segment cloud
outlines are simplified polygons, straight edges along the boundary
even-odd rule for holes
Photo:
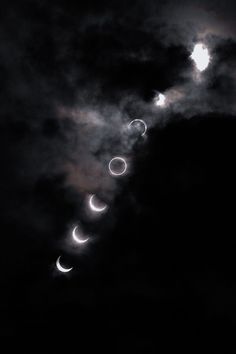
[[[35,2],[34,6],[27,1],[22,5],[6,6],[5,20],[1,22],[0,69],[3,74],[1,102],[1,138],[2,150],[6,151],[5,159],[13,162],[6,168],[14,178],[8,181],[9,186],[14,184],[15,198],[25,189],[33,190],[37,184],[61,176],[65,176],[58,183],[67,188],[72,188],[79,201],[85,194],[93,192],[101,193],[110,201],[120,189],[120,181],[108,175],[107,164],[114,155],[125,155],[130,161],[132,174],[132,152],[136,145],[146,143],[127,131],[127,123],[134,118],[144,119],[150,127],[166,124],[175,113],[187,118],[211,112],[235,113],[235,79],[235,46],[232,16],[234,5],[230,1],[223,12],[221,2],[214,1],[211,7],[205,3],[182,1],[176,3],[172,1],[131,1],[129,5],[116,1],[109,2],[103,1],[96,5],[90,3],[64,6],[61,2]],[[203,73],[201,80],[196,80],[192,63],[189,57],[194,43],[198,39],[205,40],[212,54],[212,61],[207,71]],[[165,93],[168,105],[162,111],[152,104],[155,91]],[[11,144],[6,140],[5,135],[9,136]],[[17,145],[16,152],[11,151]]]

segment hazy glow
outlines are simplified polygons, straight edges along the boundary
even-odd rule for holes
[[[90,238],[82,239],[76,234],[76,230],[78,229],[78,226],[75,226],[72,232],[72,237],[75,242],[79,244],[83,244],[87,242],[89,239]]]
[[[126,172],[127,168],[127,164],[124,158],[120,157],[115,157],[111,159],[109,163],[109,171],[111,175],[118,176],[122,175]],[[114,169],[114,164],[116,164],[116,162],[120,162],[122,165],[123,166],[119,169]]]
[[[136,119],[132,120],[129,124],[128,126],[130,129],[133,124],[135,125],[139,125],[137,126],[142,125],[143,127],[142,131],[143,129],[143,131],[141,135],[144,136],[147,130],[147,126],[145,122],[141,119]]]
[[[199,43],[194,46],[194,49],[190,57],[194,61],[196,66],[199,71],[204,71],[208,66],[210,61],[210,57],[208,49],[201,43]]]
[[[100,213],[98,212],[103,212],[107,209],[107,205],[106,204],[100,205],[100,202],[98,206],[97,204],[96,206],[95,201],[96,196],[94,194],[90,196],[89,199],[89,205],[92,211],[96,212]]]
[[[68,268],[62,267],[60,263],[60,260],[61,256],[59,256],[56,262],[56,266],[59,271],[65,273],[70,272],[73,268],[74,267]]]
[[[157,106],[163,106],[165,105],[165,101],[166,99],[165,95],[164,95],[160,93],[161,94],[158,94],[154,99],[156,107]]]

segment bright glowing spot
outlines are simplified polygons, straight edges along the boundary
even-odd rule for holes
[[[78,226],[75,226],[72,232],[72,237],[75,242],[79,244],[83,244],[86,243],[89,239],[90,238],[83,239],[79,236],[76,234],[76,232],[78,228]]]
[[[194,46],[194,49],[190,57],[194,61],[196,66],[199,71],[204,71],[208,66],[210,61],[210,57],[208,49],[201,43],[199,43]]]
[[[127,168],[127,164],[124,158],[120,157],[115,157],[111,159],[108,166],[109,167],[109,171],[111,175],[118,176],[122,175],[126,172]]]
[[[59,271],[65,273],[70,272],[73,268],[74,267],[68,268],[63,267],[60,263],[60,260],[61,256],[59,256],[56,262],[56,266]]]
[[[99,201],[98,205],[95,201],[96,196],[94,194],[89,197],[89,205],[92,211],[96,212],[100,213],[98,212],[103,212],[107,209],[107,205],[105,204],[101,204]]]
[[[160,93],[160,94],[157,95],[154,99],[155,105],[158,106],[163,106],[165,105],[165,101],[166,99],[165,95],[164,95]]]
[[[131,128],[132,126],[133,125],[139,129],[141,125],[142,127],[142,134],[140,135],[144,136],[147,130],[147,126],[145,122],[141,119],[136,119],[132,120],[129,124],[128,127]]]

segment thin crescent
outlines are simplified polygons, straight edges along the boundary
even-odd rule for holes
[[[93,201],[95,196],[94,194],[90,196],[89,201],[89,205],[91,209],[92,210],[96,212],[102,212],[106,210],[107,209],[107,205],[105,203],[105,205],[101,207],[96,207],[98,206],[94,205],[94,201]]]
[[[76,234],[76,229],[77,231],[78,226],[75,226],[72,232],[72,236],[75,242],[76,242],[80,244],[82,244],[86,243],[89,239],[90,238],[87,238],[83,240],[79,238]]]
[[[133,123],[138,122],[143,124],[144,128],[144,130],[142,134],[140,135],[143,136],[145,135],[147,130],[147,126],[145,122],[141,119],[135,119],[131,121],[128,126],[130,128]]]
[[[127,168],[127,164],[124,158],[117,156],[113,158],[110,161],[108,166],[109,168],[110,173],[115,176],[119,176],[124,174],[126,172]],[[118,160],[123,162],[124,166],[123,170],[120,172],[116,172],[112,170],[111,165],[114,160]]]
[[[70,272],[73,268],[74,267],[68,268],[62,267],[60,263],[60,260],[61,256],[59,256],[56,262],[57,269],[61,272],[65,273]]]

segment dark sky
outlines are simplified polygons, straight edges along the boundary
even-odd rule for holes
[[[170,353],[178,351],[189,353],[235,353],[236,295],[235,188],[236,110],[236,33],[234,1],[83,1],[20,1],[2,3],[0,26],[0,61],[1,89],[0,97],[1,225],[1,286],[0,299],[1,337],[15,339],[24,346],[28,344],[31,353],[55,353],[57,347],[65,344],[68,353],[78,353],[83,342],[97,351],[111,341],[110,353]],[[190,57],[194,44],[200,41],[208,47],[211,57],[209,67],[199,75]],[[108,213],[94,219],[85,207],[89,193],[95,193],[109,205]],[[107,163],[115,155],[125,156],[129,165],[128,174],[116,179],[108,174]],[[71,241],[71,229],[78,222],[92,238],[86,245],[77,248]],[[133,118],[144,119],[149,128],[145,140],[127,131],[127,125]],[[55,262],[60,254],[65,265],[73,266],[73,271],[65,275],[56,271]],[[166,105],[161,108],[154,105],[154,96],[160,92],[166,95]],[[47,349],[46,338],[53,339],[54,350]],[[44,349],[37,348],[40,342]]]

